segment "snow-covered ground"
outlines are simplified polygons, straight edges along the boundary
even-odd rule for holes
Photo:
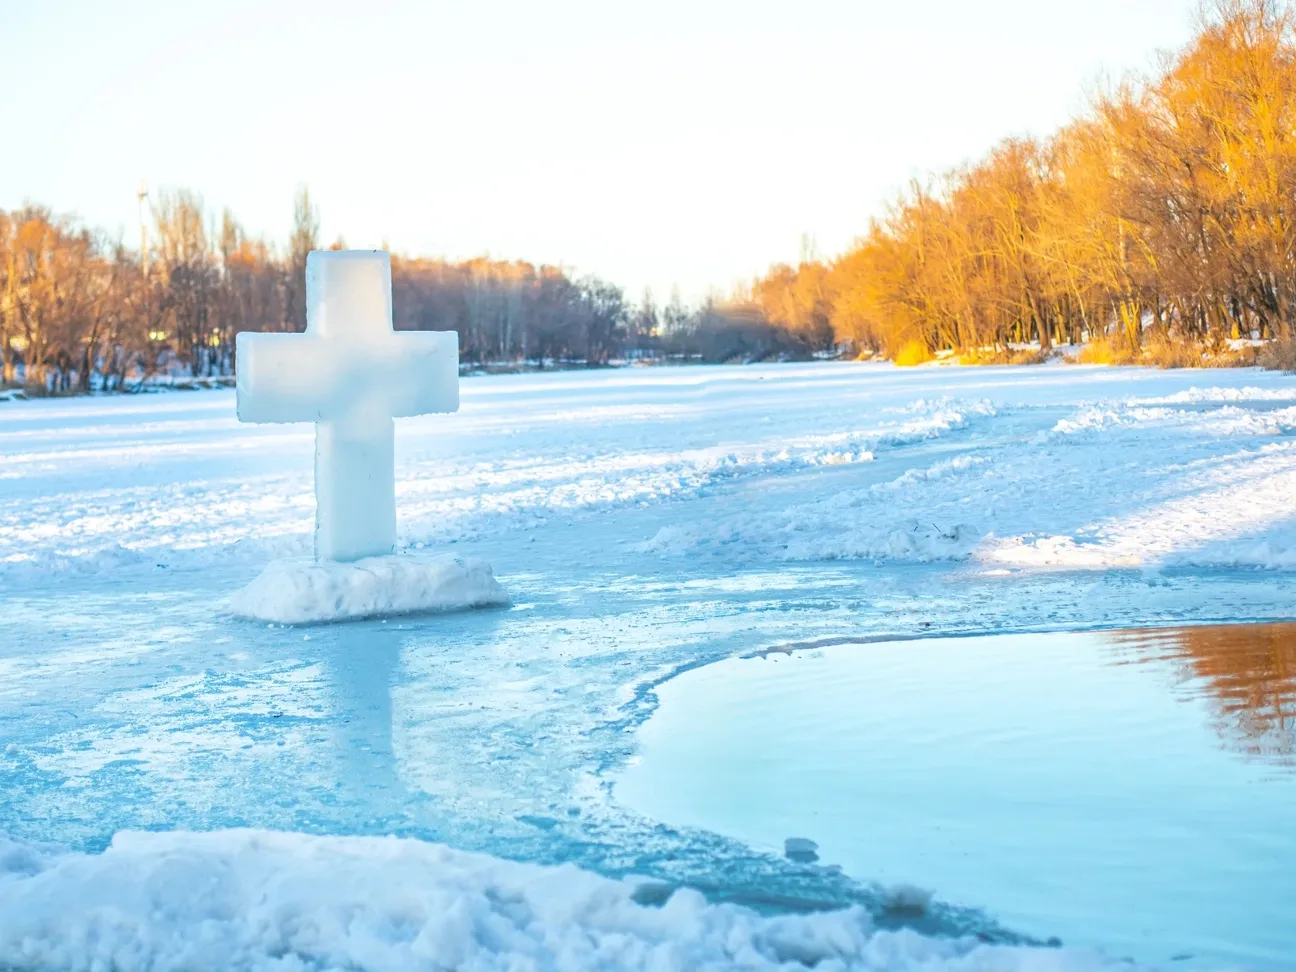
[[[1101,960],[1068,950],[976,946],[977,938],[1015,941],[973,902],[946,902],[892,934],[886,893],[860,876],[763,856],[719,835],[679,831],[620,809],[608,798],[608,772],[624,763],[660,680],[687,667],[776,645],[894,634],[1051,629],[1296,616],[1296,378],[1253,371],[1170,372],[1076,367],[913,369],[831,363],[807,366],[641,369],[465,379],[461,413],[397,423],[397,484],[402,544],[410,549],[488,559],[513,600],[504,610],[306,628],[254,625],[231,616],[228,598],[276,557],[308,554],[313,520],[311,427],[238,426],[228,390],[0,404],[0,829],[18,842],[0,846],[0,967],[85,966],[109,954],[120,968],[197,968],[195,928],[209,929],[213,968],[395,968],[450,948],[482,968],[717,967],[825,958],[856,968],[1092,968]],[[682,894],[664,909],[638,903],[629,875],[704,889],[712,904]],[[117,836],[120,831],[263,827],[296,835]],[[722,900],[782,912],[839,905],[864,911],[757,917]],[[499,857],[540,865],[575,863],[604,877],[523,868]],[[417,837],[411,845],[307,835]],[[216,890],[176,896],[202,876]]]
[[[124,834],[102,856],[50,855],[40,848],[0,843],[0,865],[8,864],[9,877],[0,876],[0,956],[5,968],[152,969],[217,972],[239,969],[289,969],[640,970],[658,972],[693,969],[854,969],[885,972],[1044,970],[1062,972],[1117,967],[1098,956],[988,945],[974,940],[937,940],[906,930],[879,930],[860,906],[828,914],[765,916],[732,904],[710,905],[699,892],[684,888],[667,897],[643,882],[614,881],[568,865],[546,868],[456,851],[439,844],[389,838],[316,838],[247,830],[206,834]]]

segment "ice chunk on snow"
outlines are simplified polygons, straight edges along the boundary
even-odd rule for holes
[[[415,840],[384,837],[325,837],[251,830],[204,833],[119,833],[101,855],[66,853],[8,866],[0,854],[0,966],[9,969],[182,969],[193,972],[329,969],[377,970],[681,970],[764,970],[812,968],[867,972],[1080,972],[1131,967],[1081,951],[986,945],[972,939],[934,939],[909,931],[877,930],[859,907],[830,913],[764,916],[733,904],[710,904],[696,891],[681,888],[656,907],[635,901],[636,882],[612,880],[569,865],[550,867],[522,864]]]
[[[900,883],[884,888],[884,906],[891,914],[924,914],[930,906],[933,896],[933,892],[908,883]]]
[[[342,563],[297,558],[277,560],[268,565],[254,581],[233,596],[229,607],[234,614],[250,619],[288,624],[311,623],[508,604],[508,596],[484,560],[445,556],[392,555]]]
[[[791,860],[803,863],[812,863],[818,860],[818,846],[816,842],[806,838],[793,837],[785,839],[784,852],[786,857]]]
[[[53,860],[58,856],[58,849],[52,845],[13,839],[0,834],[0,883],[7,877],[30,876],[40,873]],[[3,952],[0,952],[0,965],[4,960]],[[4,894],[0,891],[0,902]]]

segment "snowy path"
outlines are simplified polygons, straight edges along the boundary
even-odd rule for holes
[[[0,834],[99,851],[118,830],[244,826],[340,835],[396,833],[537,863],[572,861],[614,877],[634,873],[692,883],[734,900],[880,906],[878,892],[839,875],[762,857],[716,835],[682,833],[630,815],[607,800],[605,771],[628,758],[657,681],[680,669],[775,645],[893,634],[1041,629],[1296,616],[1296,378],[1256,372],[1149,372],[1119,369],[917,369],[838,365],[665,369],[467,379],[461,414],[398,423],[397,470],[402,543],[488,557],[515,600],[508,610],[305,629],[256,627],[227,617],[223,603],[270,558],[309,549],[312,435],[307,427],[238,427],[230,392],[0,404]],[[995,932],[992,920],[956,906],[935,911],[928,930]]]

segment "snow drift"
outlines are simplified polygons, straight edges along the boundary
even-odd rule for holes
[[[794,969],[958,972],[1071,971],[1133,968],[1081,951],[986,945],[972,939],[932,939],[910,931],[877,931],[861,908],[807,915],[762,916],[736,905],[707,903],[695,890],[676,890],[660,907],[638,903],[634,880],[614,881],[569,865],[556,867],[521,864],[410,839],[314,836],[251,830],[204,833],[119,833],[103,854],[86,856],[0,838],[0,967],[11,970],[141,970],[199,972],[317,970],[593,970]]]
[[[313,623],[502,605],[509,599],[486,561],[445,555],[437,557],[397,555],[364,559],[349,563],[319,562],[307,559],[287,559],[271,562],[254,581],[231,598],[230,609],[234,614],[248,619],[289,624]]]

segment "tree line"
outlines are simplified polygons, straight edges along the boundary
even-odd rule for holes
[[[1163,56],[1153,76],[1124,82],[1097,97],[1088,111],[1048,139],[1006,138],[978,162],[909,186],[847,252],[830,261],[805,259],[796,267],[780,265],[755,282],[747,299],[765,319],[821,346],[836,340],[913,361],[947,348],[1003,354],[1011,345],[1091,342],[1113,358],[1134,360],[1151,349],[1192,349],[1188,357],[1221,352],[1235,338],[1276,338],[1289,343],[1296,303],[1296,20],[1286,0],[1220,0],[1205,14],[1193,39],[1181,50]]]
[[[235,334],[241,331],[302,331],[306,320],[305,267],[307,253],[320,246],[318,212],[304,188],[295,199],[292,229],[285,248],[247,234],[228,210],[215,217],[191,191],[163,191],[153,203],[144,242],[135,250],[105,233],[36,205],[0,214],[0,379],[42,394],[127,389],[156,374],[208,377],[233,374]],[[457,330],[463,361],[471,365],[518,361],[603,363],[639,348],[650,354],[661,346],[658,315],[650,297],[643,308],[631,308],[620,289],[594,277],[574,279],[561,268],[485,258],[454,262],[393,255],[393,315],[396,328]],[[676,305],[672,312],[683,321],[689,314]]]

